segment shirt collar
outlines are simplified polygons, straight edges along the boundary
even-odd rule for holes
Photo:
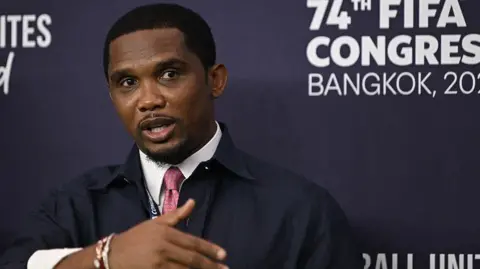
[[[200,150],[185,160],[179,167],[186,177],[191,175],[198,165],[203,163],[210,164],[218,163],[235,174],[242,179],[253,180],[255,179],[249,170],[246,162],[244,158],[245,154],[235,146],[228,131],[227,125],[221,122],[217,122],[217,131],[213,138]],[[135,144],[130,151],[125,162],[114,170],[111,177],[102,178],[97,187],[100,188],[105,188],[113,182],[119,180],[143,185],[142,180],[143,175],[142,166],[141,155],[138,148]]]
[[[216,122],[217,128],[213,137],[200,149],[176,166],[179,168],[186,180],[191,176],[198,165],[209,160],[213,157],[216,150],[221,139],[222,133],[220,126]],[[145,153],[140,150],[139,149],[140,161],[147,187],[151,192],[156,194],[160,192],[163,184],[163,179],[165,173],[171,165],[169,164],[155,162],[149,158]],[[153,198],[157,202],[158,195],[154,195]]]

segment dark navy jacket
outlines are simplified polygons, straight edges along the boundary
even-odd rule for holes
[[[222,123],[223,135],[214,157],[210,160],[200,164],[182,188],[178,205],[184,204],[189,197],[195,199],[197,204],[190,218],[179,224],[178,229],[207,239],[226,249],[228,254],[226,264],[233,269],[350,269],[363,268],[363,259],[353,243],[349,226],[344,214],[339,206],[326,190],[303,178],[286,170],[258,160],[235,147],[225,127]],[[109,166],[93,169],[52,192],[31,216],[26,229],[21,229],[17,239],[0,258],[0,268],[10,269],[25,268],[29,257],[39,249],[85,247],[112,233],[120,233],[149,218],[148,196],[145,190],[137,146],[133,148],[125,163],[117,166]]]

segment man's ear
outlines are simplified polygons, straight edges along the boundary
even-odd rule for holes
[[[209,83],[211,86],[212,91],[211,94],[214,99],[218,98],[222,95],[226,86],[228,78],[228,72],[226,68],[223,64],[216,64],[209,69],[208,73],[208,77]]]

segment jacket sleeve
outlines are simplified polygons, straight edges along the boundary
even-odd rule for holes
[[[67,231],[58,223],[56,215],[61,209],[62,204],[58,200],[58,193],[52,192],[36,210],[30,213],[20,226],[16,229],[13,242],[7,246],[6,250],[0,257],[0,268],[5,269],[26,269],[30,257],[38,250],[61,248],[65,248],[72,245],[71,239]]]
[[[333,197],[327,191],[323,190],[322,192],[317,192],[314,197],[310,196],[309,221],[297,268],[308,269],[360,269],[364,268],[364,264],[362,254],[359,250],[347,219],[343,211]]]

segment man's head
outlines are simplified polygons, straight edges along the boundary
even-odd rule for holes
[[[215,131],[213,100],[222,94],[227,80],[227,70],[222,64],[215,64],[216,53],[214,40],[208,25],[199,15],[190,10],[180,6],[171,4],[156,4],[136,8],[120,18],[110,30],[105,41],[104,54],[104,70],[109,86],[112,101],[121,119],[141,150],[154,160],[174,164],[180,162],[207,142]]]

